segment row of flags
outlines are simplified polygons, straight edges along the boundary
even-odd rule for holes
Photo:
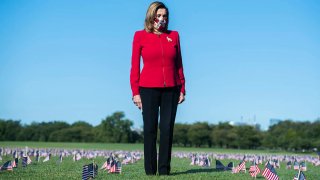
[[[120,174],[122,170],[122,165],[120,161],[113,155],[107,158],[107,159],[100,169],[108,171],[108,173],[111,173]],[[89,180],[87,179],[95,178],[98,174],[98,165],[93,162],[93,163],[88,164],[83,166],[82,175],[82,180]]]
[[[4,171],[8,170],[9,171],[13,171],[13,168],[17,168],[18,166],[19,158],[15,158],[15,159],[11,161],[12,160],[7,161],[1,166],[0,167],[0,171]],[[22,160],[22,167],[27,167],[27,165],[31,164],[32,161],[29,156],[25,156],[21,158]]]
[[[122,171],[122,164],[120,160],[119,159],[119,155],[113,154],[111,154],[106,160],[104,164],[102,165],[101,169],[108,171],[108,173],[113,173],[120,174]],[[9,161],[5,162],[1,167],[0,165],[0,171],[13,171],[13,169],[18,167],[19,158],[20,159],[22,159],[22,167],[25,167],[33,162],[29,156],[24,156],[22,157],[18,157],[11,161]],[[93,163],[88,164],[83,166],[82,169],[82,179],[85,180],[91,179],[95,178],[98,174],[98,166],[93,160]],[[122,162],[125,162],[125,164],[129,164],[134,163],[141,159],[141,157],[135,153],[128,153],[123,156],[121,154],[120,157],[124,157],[123,158]],[[73,159],[75,161],[77,161],[81,159],[81,155],[77,153],[75,153]],[[51,154],[47,154],[49,155],[42,161],[44,162],[49,161],[51,158]],[[60,153],[59,160],[61,163],[62,161],[62,157],[63,157]],[[37,160],[37,155],[36,158]]]
[[[212,159],[224,160],[225,159],[238,160],[242,160],[245,155],[245,161],[255,161],[259,164],[262,164],[263,162],[270,161],[270,163],[274,165],[276,168],[280,168],[280,163],[283,162],[287,162],[291,161],[292,164],[295,160],[299,163],[303,162],[307,162],[315,166],[320,166],[320,159],[313,155],[280,155],[260,154],[248,154],[228,153],[215,153],[211,152],[206,154],[200,153],[196,153],[200,155],[209,157]],[[195,153],[190,153],[184,152],[173,152],[172,156],[180,158],[191,158]]]
[[[113,155],[107,158],[107,159],[100,169],[108,171],[108,173],[111,173],[120,174],[122,170],[122,165],[120,161],[114,156]],[[82,171],[82,180],[87,180],[93,178],[95,178],[98,174],[98,165],[93,162],[94,163],[87,164],[89,165],[84,165]]]
[[[296,161],[293,162],[293,169],[296,170],[307,171],[307,167],[306,162],[300,162],[300,163]],[[290,161],[288,162],[287,163],[286,168],[289,169],[291,169],[292,167],[292,162]]]
[[[191,161],[190,165],[197,165],[201,166],[208,167],[211,165],[211,161],[208,154],[191,154],[189,158],[191,159]],[[293,169],[296,170],[306,171],[307,169],[307,165],[306,161],[298,162],[297,159],[292,158],[294,159],[287,162],[287,166],[286,167],[287,169],[291,169],[292,165],[293,164]],[[247,158],[247,156],[243,156],[241,160],[248,161],[247,159],[252,162],[256,162],[258,164],[262,164],[264,161],[261,160],[264,159],[259,156],[256,158]],[[274,168],[280,168],[281,160],[277,159],[270,159],[265,161],[269,162]],[[220,166],[221,165],[224,167],[221,163],[220,161],[216,161],[220,163],[216,164],[216,165]],[[178,156],[181,158],[187,157],[189,156]],[[235,169],[240,172],[240,168],[239,170]]]
[[[172,155],[181,158],[186,157],[191,158],[191,165],[196,165],[204,167],[211,167],[211,158],[216,157],[216,168],[220,170],[232,170],[233,173],[246,172],[245,161],[251,161],[255,163],[249,167],[249,172],[252,177],[255,177],[262,172],[256,164],[261,164],[266,160],[265,168],[261,175],[270,176],[272,178],[273,170],[280,167],[280,162],[287,161],[287,170],[293,165],[293,169],[298,170],[297,178],[305,177],[303,171],[307,170],[306,162],[310,162],[314,165],[317,165],[317,159],[312,156],[308,156],[274,155],[242,155],[242,160],[238,166],[234,167],[231,161],[226,167],[217,159],[240,159],[241,154],[199,153],[174,152]],[[30,157],[34,156],[39,163],[40,157],[44,157],[43,162],[49,161],[52,155],[59,156],[59,161],[62,162],[63,157],[73,156],[73,161],[78,161],[82,158],[85,157],[89,159],[93,159],[98,156],[108,157],[102,168],[111,173],[121,173],[122,164],[133,163],[142,158],[142,152],[136,151],[131,152],[125,151],[111,151],[99,150],[59,149],[54,148],[50,149],[33,149],[27,148],[23,149],[15,148],[0,148],[1,151],[0,156],[0,161],[2,160],[1,155],[12,155],[15,160],[3,164],[0,168],[0,170],[13,170],[14,167],[18,165],[18,160],[22,158],[22,166],[25,167],[32,162]],[[121,163],[118,159],[119,158],[123,159]],[[115,156],[115,152],[120,153]],[[88,165],[88,172],[90,169]]]
[[[82,180],[87,180],[93,178],[95,178],[98,174],[98,165],[93,162],[87,165],[84,165],[82,171]],[[118,161],[112,157],[109,157],[105,163],[103,165],[101,169],[104,169],[109,170],[109,173],[121,173],[121,162]],[[279,177],[276,172],[274,167],[268,162],[265,167],[264,171],[262,172],[262,176],[263,176],[268,180],[279,180]],[[250,166],[249,172],[251,176],[256,178],[256,177],[261,171],[260,169],[255,162]],[[0,168],[1,171],[5,170],[12,171],[14,167],[13,162],[16,162],[14,161],[7,161],[7,162],[3,164]],[[232,173],[237,173],[244,169],[245,169],[245,161],[241,161],[238,166],[232,169]],[[306,177],[303,172],[299,170],[298,174],[294,176],[293,180],[306,180]],[[218,160],[216,160],[216,164],[222,166],[220,165],[224,165]],[[215,166],[220,169],[221,167]]]
[[[242,172],[246,173],[247,169],[246,168],[246,163],[248,159],[252,162],[250,167],[249,169],[249,173],[252,177],[256,178],[258,174],[260,174],[266,178],[268,180],[278,180],[279,178],[275,170],[276,168],[280,168],[280,163],[281,161],[279,157],[277,158],[272,158],[274,159],[269,158],[265,164],[265,168],[262,172],[258,165],[258,164],[262,164],[263,160],[267,159],[260,156],[256,157],[249,157],[245,155],[244,157],[242,154],[242,159],[240,163],[235,167],[233,166],[233,162],[229,162],[227,166],[223,165],[223,164],[220,160],[216,159],[216,170],[223,171],[227,171],[231,169],[232,173],[237,173]],[[294,157],[290,158],[285,157],[284,160],[288,159],[293,159],[294,161],[294,169],[299,171],[298,172],[295,176],[294,180],[298,179],[299,180],[304,180],[306,175],[302,172],[307,170],[306,161],[303,161],[299,163]],[[204,159],[210,159],[208,154],[196,154],[192,153],[186,154],[180,153],[175,155],[175,157],[184,158],[186,157],[191,159],[191,161],[190,165],[200,165],[199,160]],[[288,168],[288,164],[292,164],[291,160],[287,163],[287,170]]]
[[[31,148],[27,147],[23,148],[1,147],[0,148],[0,157],[3,156],[12,155],[14,159],[16,157],[20,157],[28,155],[28,156],[33,157],[37,156],[44,157],[48,156],[50,154],[53,156],[59,156],[61,153],[63,157],[68,157],[73,156],[76,154],[80,154],[82,158],[95,159],[93,158],[100,157],[106,157],[111,155],[112,154],[116,154],[120,157],[118,158],[122,158],[125,156],[129,153],[134,154],[136,154],[136,156],[141,156],[142,153],[143,155],[143,151],[134,151],[112,150],[103,150],[81,149],[75,149],[53,148]]]
[[[2,159],[1,155],[12,155],[13,158],[20,158],[18,159],[25,157],[26,155],[30,161],[30,156],[35,158],[35,162],[39,162],[42,157],[45,158],[41,161],[46,162],[50,160],[52,155],[57,156],[59,156],[59,160],[57,160],[61,163],[62,162],[64,157],[72,156],[73,161],[78,161],[83,158],[93,159],[99,156],[103,156],[106,157],[114,154],[118,155],[116,156],[123,159],[123,164],[127,164],[136,162],[137,161],[142,158],[143,153],[139,151],[117,151],[95,150],[82,150],[74,149],[76,150],[64,149],[58,149],[54,148],[50,149],[33,149],[26,147],[25,149],[19,148],[1,148],[0,146],[0,161],[2,161]]]
[[[109,172],[107,173],[121,173],[122,167],[121,162],[114,156],[110,156],[110,158],[109,156],[103,165],[102,165],[101,169],[103,169],[107,171]]]
[[[243,160],[252,162],[253,161],[257,162],[257,164],[261,164],[264,162],[268,162],[274,166],[276,168],[280,168],[280,164],[284,162],[287,163],[286,169],[287,168],[288,169],[292,168],[292,164],[295,170],[298,170],[297,167],[301,167],[303,172],[304,167],[306,170],[306,164],[309,163],[313,165],[314,166],[320,166],[320,161],[317,157],[310,155],[272,155],[250,154],[245,154],[247,155],[242,154],[212,153],[197,153],[177,152],[173,152],[172,156],[179,158],[187,158],[191,159],[191,164],[196,165],[197,165],[196,160],[194,163],[194,159],[197,160],[195,157],[208,157],[208,159],[213,159],[222,160],[226,159],[235,160]]]
[[[216,159],[216,169],[220,171],[226,171],[231,170],[233,174],[234,173],[245,172],[245,174],[247,170],[246,167],[246,163],[247,159],[251,160],[251,165],[249,169],[249,173],[252,177],[256,178],[258,174],[260,174],[268,180],[278,180],[279,178],[275,170],[276,168],[280,168],[280,158],[274,158],[266,161],[265,167],[263,171],[259,168],[258,164],[262,164],[264,162],[262,160],[267,158],[259,157],[255,157],[251,158],[245,155],[246,156],[242,156],[242,160],[241,161],[236,167],[233,166],[233,162],[228,163],[228,165],[224,166],[222,162],[220,160]],[[205,159],[211,160],[210,159],[208,154],[196,154],[192,153],[187,155],[185,154],[180,153],[175,155],[178,157],[183,158],[187,157],[191,159],[191,161],[190,165],[198,165],[202,164],[198,162],[204,162],[204,158]],[[294,159],[294,169],[299,171],[295,176],[295,180],[305,180],[305,174],[302,172],[307,170],[306,162],[305,161],[298,163],[297,159],[291,158]],[[290,161],[287,163],[289,164],[292,162]],[[283,158],[286,159],[288,158]]]
[[[211,165],[211,161],[209,157],[207,156],[199,155],[195,154],[191,157],[191,161],[190,165],[196,165],[204,167],[210,167]]]
[[[141,159],[142,158],[139,154],[133,153],[128,153],[123,156],[117,156],[124,159],[123,160],[121,163],[124,164],[134,163]]]
[[[61,156],[61,158],[65,157],[76,156],[75,161],[82,158],[93,159],[97,157],[107,157],[113,154],[117,154],[119,158],[123,158],[129,153],[135,153],[139,157],[143,156],[143,152],[139,151],[105,150],[94,150],[74,149],[52,148],[18,148],[4,147],[0,147],[0,162],[1,160],[1,156],[12,155],[13,158],[18,157],[28,156],[33,157],[42,157],[46,158],[51,155],[54,156]],[[301,162],[308,162],[315,166],[320,166],[320,158],[312,155],[268,155],[246,154],[244,159],[247,161],[251,161],[255,160],[257,163],[262,164],[262,162],[270,161],[270,163],[275,163],[274,165],[280,164],[280,162],[287,162],[291,161],[293,163],[294,161]],[[242,160],[244,155],[244,154],[230,153],[205,153],[204,156],[208,156],[210,160],[211,159],[216,159],[221,160],[225,159],[238,160]],[[180,157],[191,158],[194,153],[178,152],[173,152],[173,157]],[[274,167],[278,168],[277,166]],[[122,163],[125,164],[125,162]]]
[[[268,180],[279,180],[279,177],[276,172],[274,165],[273,165],[268,161],[265,165],[264,169],[261,174],[261,171],[257,163],[253,161],[249,169],[249,173],[252,177],[256,178],[258,174],[260,174]],[[241,171],[247,172],[246,171],[246,164],[245,166],[246,161],[244,160],[242,160],[237,166],[232,169],[232,173],[238,173]],[[299,172],[294,176],[293,180],[306,180],[306,177],[301,168],[299,168]]]

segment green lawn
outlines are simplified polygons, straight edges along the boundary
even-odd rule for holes
[[[232,172],[220,172],[215,170],[215,165],[214,161],[211,168],[204,168],[197,166],[190,166],[190,160],[185,158],[184,159],[174,158],[172,160],[172,172],[170,176],[146,176],[144,172],[143,159],[134,164],[123,165],[122,174],[109,174],[105,171],[99,170],[98,175],[96,179],[186,179],[224,179],[239,180],[252,179],[249,173],[230,174]],[[73,162],[71,157],[64,158],[63,163],[58,163],[58,157],[53,157],[49,162],[34,162],[25,168],[21,168],[21,162],[19,163],[19,167],[12,172],[7,171],[3,172],[0,172],[0,179],[81,179],[82,167],[84,165],[93,162],[83,157],[79,162]],[[118,150],[142,150],[143,146],[142,144],[109,144],[87,143],[49,143],[27,142],[0,142],[0,147],[23,147],[27,146],[31,148],[36,147],[43,147],[72,148],[95,149]],[[176,151],[192,151],[196,152],[203,151],[210,152],[239,153],[252,153],[256,154],[261,153],[269,153],[265,151],[245,151],[216,149],[200,148],[202,149],[194,148],[175,148]],[[292,179],[297,171],[291,170],[285,170],[285,163],[281,163],[281,169],[275,169],[282,180]],[[320,176],[320,167],[315,167],[310,164],[307,164],[308,169],[305,173],[308,180],[317,180]],[[101,167],[105,160],[104,158],[100,157],[95,159],[95,162]],[[7,160],[11,160],[11,157],[5,156],[1,162],[2,165]],[[224,160],[223,163],[226,164],[231,160]],[[260,174],[257,179],[264,179]],[[240,163],[238,161],[232,160],[236,164]],[[262,171],[264,166],[260,165]],[[249,168],[249,163],[247,163],[247,168]],[[34,157],[30,158],[34,161]]]

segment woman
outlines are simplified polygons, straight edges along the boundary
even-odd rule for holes
[[[172,143],[173,130],[177,107],[177,105],[183,102],[185,98],[185,80],[183,70],[179,38],[178,32],[168,30],[169,14],[168,8],[162,2],[153,2],[149,7],[146,14],[144,30],[136,31],[134,36],[133,43],[130,80],[134,104],[142,111],[144,126],[144,147],[145,171],[147,175],[155,175],[157,171],[157,153],[156,144],[158,124],[159,109],[160,107],[160,122],[159,126],[160,132],[160,137],[158,171],[159,175],[169,175],[170,171],[170,167]],[[140,59],[141,55],[143,60],[143,68],[140,74]]]

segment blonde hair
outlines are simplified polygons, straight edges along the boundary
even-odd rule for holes
[[[147,11],[145,19],[144,28],[147,32],[153,32],[154,30],[154,20],[156,16],[157,11],[162,8],[167,10],[167,21],[166,25],[165,30],[167,30],[169,21],[169,11],[167,7],[166,7],[164,3],[158,1],[154,1],[156,2],[151,3]]]

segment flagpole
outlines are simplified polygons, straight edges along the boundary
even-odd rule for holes
[[[28,147],[26,145],[25,148],[25,156],[27,156]]]
[[[300,178],[301,171],[300,168],[300,164],[299,166],[298,179],[299,180]]]
[[[257,174],[256,171],[256,161],[255,163],[256,159],[254,155],[254,168],[255,174],[254,178],[256,179]]]
[[[94,165],[94,158],[93,161],[93,179],[95,175],[94,167],[95,163]]]

